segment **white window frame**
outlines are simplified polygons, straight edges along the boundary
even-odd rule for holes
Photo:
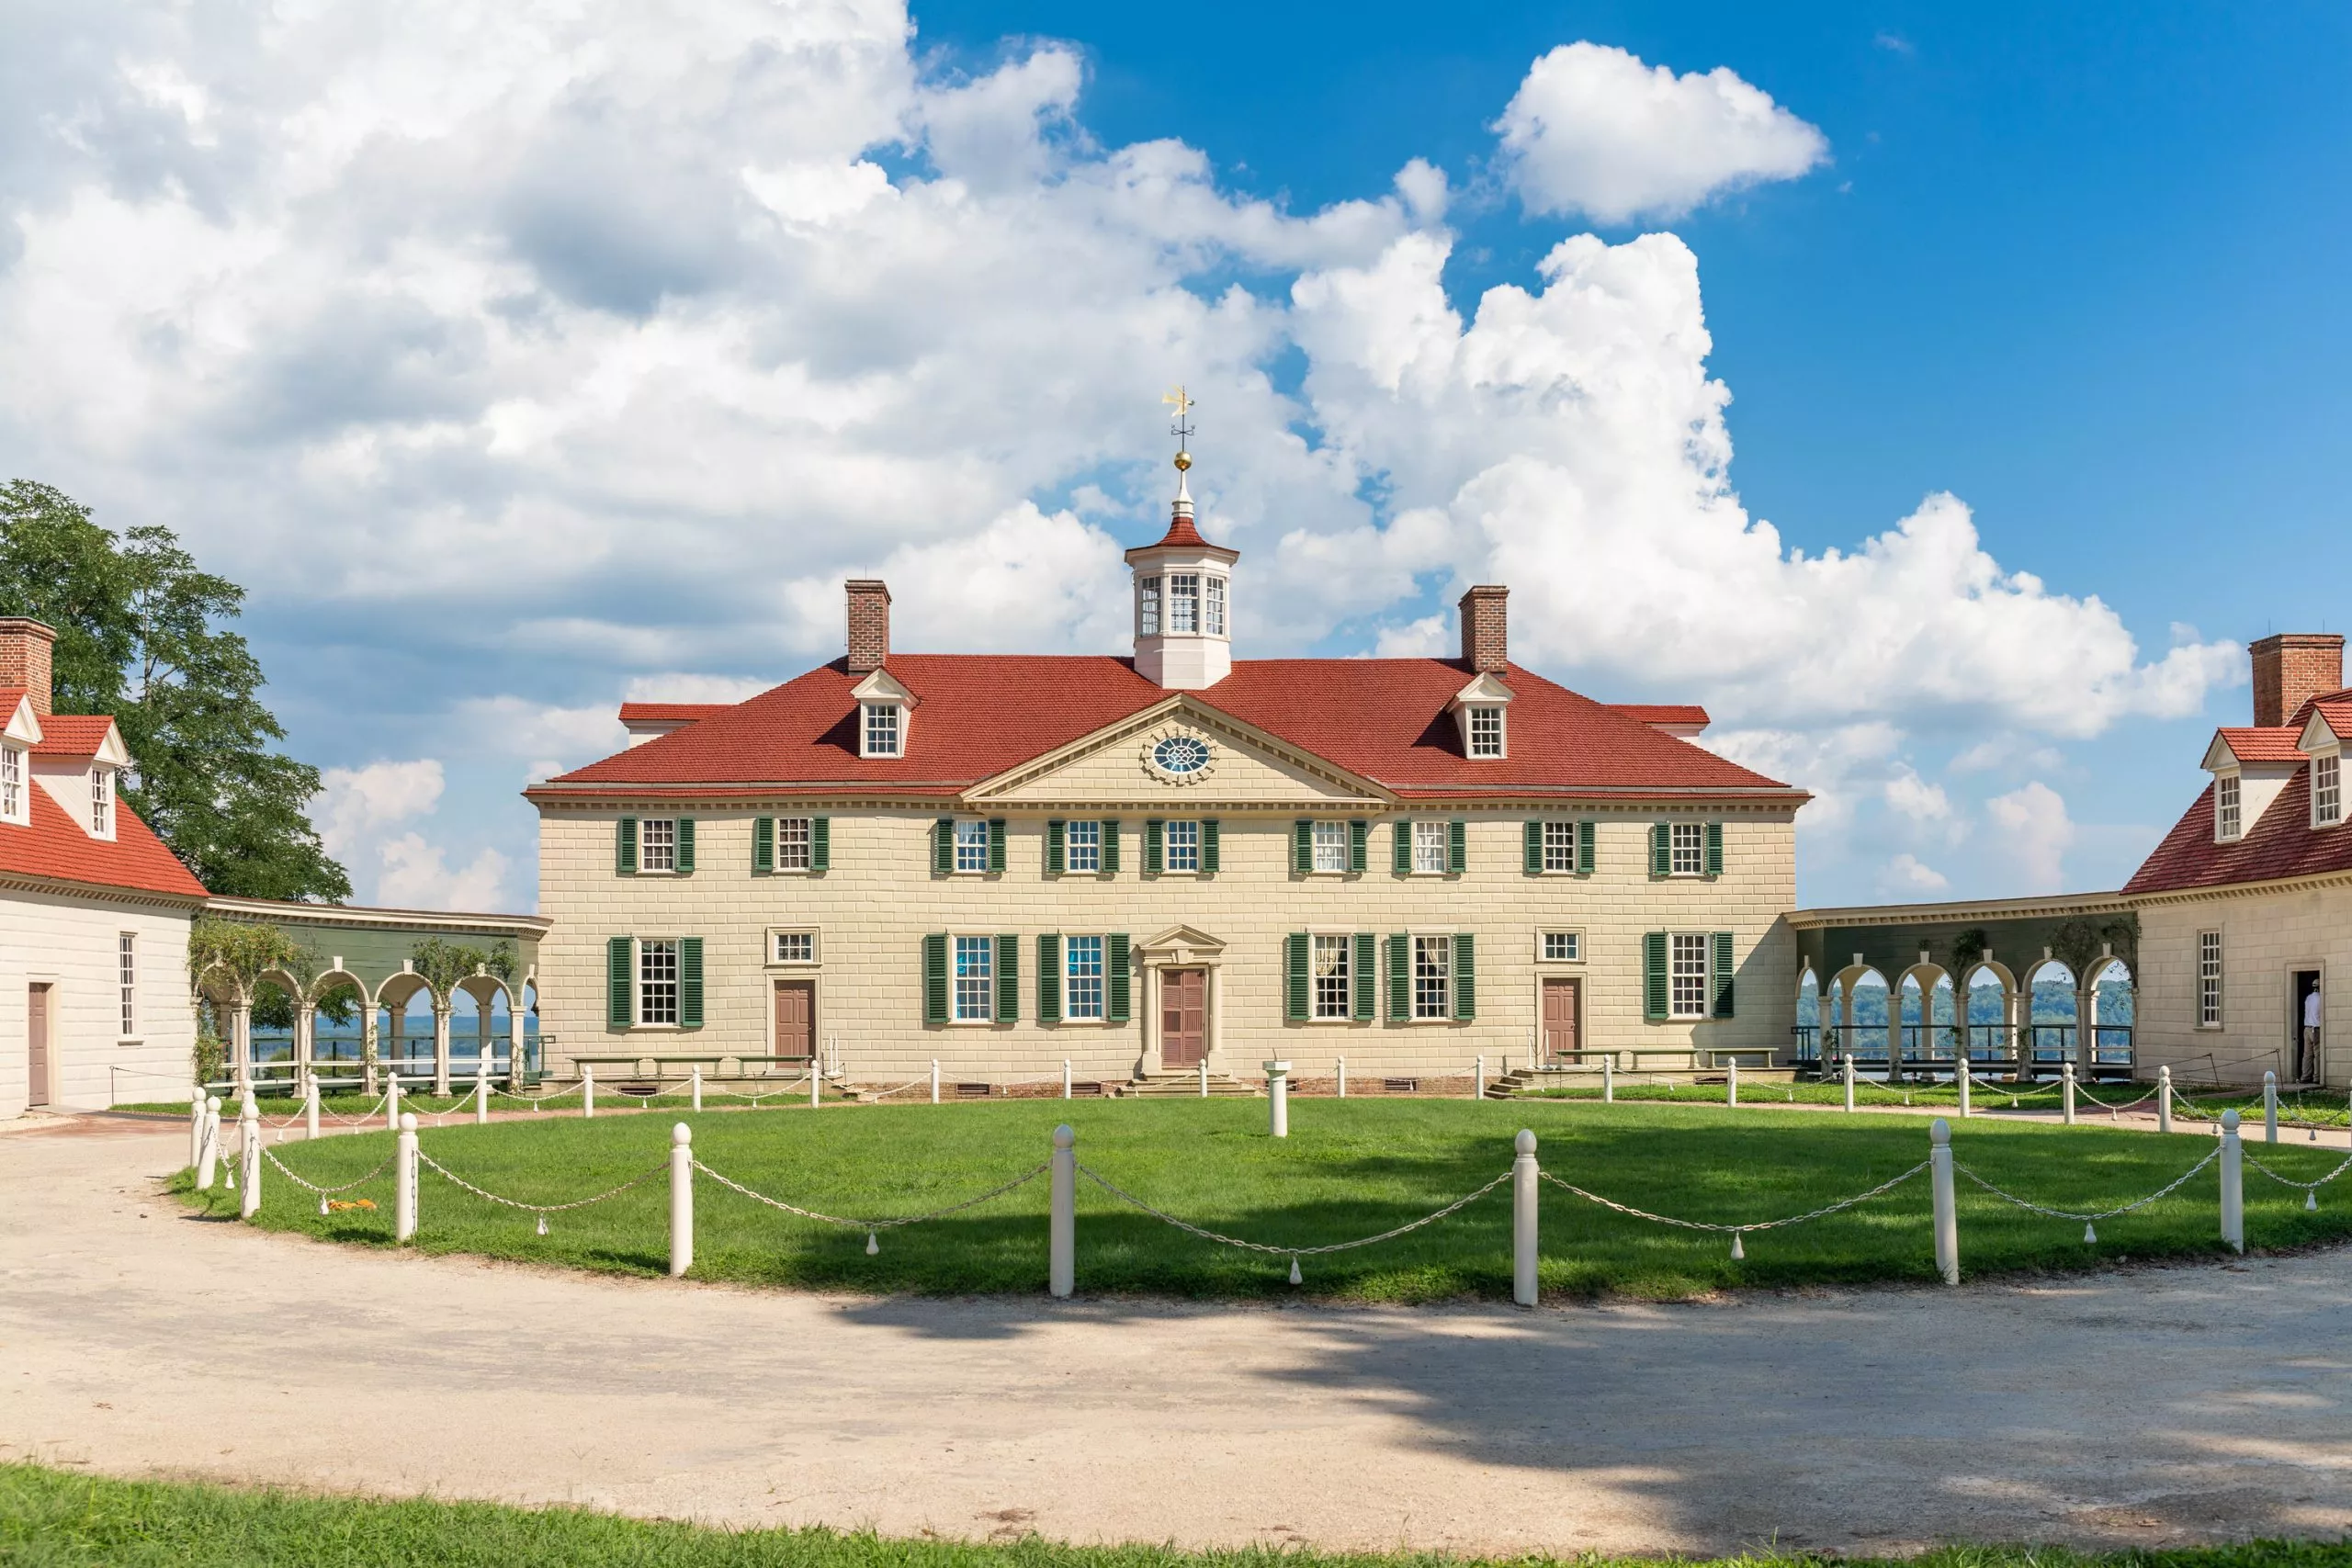
[[[1102,825],[1099,819],[1080,818],[1067,821],[1064,826],[1064,868],[1066,873],[1080,874],[1099,874],[1102,867]]]
[[[2214,800],[2214,833],[2216,842],[2234,842],[2243,837],[2242,790],[2240,776],[2233,773],[2216,774]]]
[[[767,931],[766,967],[807,968],[820,965],[822,952],[819,930],[811,927],[771,928]],[[806,955],[786,956],[786,942],[805,942]]]
[[[863,703],[860,729],[862,758],[895,759],[904,756],[905,719],[904,705],[891,702]]]
[[[2198,932],[2198,969],[2199,1030],[2217,1031],[2222,1028],[2223,984],[2223,960],[2222,933],[2216,929]]]
[[[1467,754],[1474,759],[1500,759],[1507,755],[1506,710],[1501,705],[1469,705],[1467,711]]]
[[[1410,954],[1411,1015],[1415,1023],[1449,1022],[1453,1020],[1454,933],[1408,933]],[[1425,962],[1426,955],[1434,953],[1438,961],[1432,964]]]
[[[1575,874],[1577,863],[1578,823],[1573,819],[1545,818],[1542,824],[1541,865],[1543,873],[1548,874]]]
[[[1582,964],[1585,958],[1584,931],[1580,929],[1555,929],[1543,930],[1537,933],[1536,961],[1546,964]],[[1565,951],[1555,952],[1555,940],[1565,945]]]
[[[1450,870],[1450,825],[1445,819],[1412,819],[1411,824],[1411,867],[1413,875],[1445,875]]]
[[[779,873],[809,872],[813,865],[813,818],[788,818],[780,817],[775,819],[773,847],[774,870]]]
[[[1705,875],[1705,823],[1675,821],[1668,824],[1668,875],[1679,877],[1700,877]]]
[[[89,830],[93,837],[108,840],[115,836],[115,800],[114,770],[102,765],[93,765],[88,774],[90,795]]]
[[[1176,818],[1164,821],[1162,842],[1162,873],[1170,874],[1200,874],[1202,871],[1202,835],[1200,819]],[[1180,862],[1180,849],[1184,858]]]
[[[25,826],[29,820],[28,753],[26,748],[0,742],[0,822]]]
[[[1668,1019],[1675,1021],[1696,1021],[1712,1016],[1713,979],[1712,935],[1704,932],[1674,931],[1668,933]],[[1695,971],[1686,965],[1686,955],[1694,953],[1698,958]]]
[[[956,874],[986,874],[989,871],[990,839],[988,819],[960,818],[954,820],[951,871]],[[967,850],[973,858],[974,863],[967,864]]]
[[[1361,980],[1354,971],[1353,932],[1309,931],[1308,936],[1309,1020],[1315,1022],[1348,1022],[1353,1020],[1355,987]],[[1323,959],[1326,953],[1337,953],[1336,975],[1326,974]]]
[[[1167,636],[1200,636],[1201,619],[1201,572],[1169,572],[1164,577],[1165,592],[1164,601]]]
[[[681,942],[675,938],[638,938],[634,958],[636,980],[634,1003],[636,1028],[679,1028],[682,1007]],[[665,996],[667,1017],[653,1016]],[[665,979],[655,966],[665,962],[668,968]]]
[[[1155,637],[1161,635],[1161,578],[1158,574],[1137,578],[1136,631],[1139,637]]]
[[[1347,820],[1317,819],[1312,823],[1310,837],[1311,845],[1310,868],[1313,873],[1320,874],[1346,874],[1351,867],[1351,829]]]
[[[2312,761],[2311,790],[2311,825],[2315,829],[2333,827],[2343,821],[2340,752],[2331,751],[2315,755]]]
[[[130,1041],[137,1039],[137,933],[133,931],[119,932],[118,950],[118,975],[119,992],[119,1040]]]
[[[1210,574],[1204,579],[1203,626],[1206,634],[1222,637],[1228,636],[1227,592],[1228,582],[1226,577]]]
[[[994,935],[950,934],[949,940],[950,1023],[959,1025],[991,1025],[995,1022],[996,986],[995,967],[996,945]],[[978,1011],[967,1011],[967,986],[976,987],[979,1003]],[[967,950],[978,955],[978,972],[967,973],[965,965]]]
[[[677,868],[677,818],[649,818],[639,820],[638,872],[641,874],[675,874]],[[655,863],[655,829],[662,829],[663,835],[658,847],[662,856],[662,863]]]
[[[1061,945],[1061,1019],[1064,1023],[1102,1023],[1107,1021],[1107,938],[1096,933],[1063,934]],[[1091,953],[1091,962],[1081,963],[1081,953]]]

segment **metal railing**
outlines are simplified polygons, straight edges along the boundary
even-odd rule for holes
[[[1963,1041],[1971,1067],[2005,1066],[2033,1076],[2055,1076],[2062,1063],[2083,1060],[2076,1055],[2078,1025],[2073,1021],[2033,1021],[2015,1025],[2000,1023],[1905,1023],[1893,1028],[1901,1069],[1933,1075],[1955,1070]],[[1884,1067],[1889,1062],[1890,1029],[1886,1023],[1858,1023],[1849,1027],[1835,1024],[1795,1026],[1798,1062],[1824,1068],[1850,1054],[1857,1064]],[[2090,1026],[2090,1055],[2086,1065],[2093,1076],[2129,1077],[2136,1066],[2133,1025],[2101,1023]]]

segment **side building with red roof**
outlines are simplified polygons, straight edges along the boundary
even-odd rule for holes
[[[35,1108],[84,1109],[185,1093],[191,1073],[195,1025],[187,976],[189,931],[207,891],[118,795],[117,779],[131,760],[113,719],[51,712],[51,628],[23,617],[0,618],[0,1119]]]
[[[1789,1049],[1795,996],[1793,819],[1808,795],[1694,745],[1704,710],[1600,704],[1510,660],[1505,588],[1476,586],[1463,596],[1460,658],[1235,660],[1236,553],[1203,537],[1181,485],[1171,526],[1159,543],[1131,550],[1133,653],[1072,657],[903,654],[890,649],[888,589],[877,581],[848,582],[846,654],[737,705],[628,705],[630,748],[526,791],[540,813],[543,1013],[560,1061],[820,1057],[860,1084],[944,1078],[953,1087],[1074,1079],[1112,1088],[1200,1073],[1256,1078],[1270,1059],[1377,1091],[1385,1082],[1618,1054],[1625,1066],[1765,1059]]]

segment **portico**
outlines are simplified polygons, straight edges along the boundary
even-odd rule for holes
[[[1226,1071],[1221,1028],[1222,976],[1225,942],[1189,925],[1177,925],[1137,945],[1145,992],[1140,1072],[1143,1076],[1196,1070],[1205,1063],[1212,1075]]]

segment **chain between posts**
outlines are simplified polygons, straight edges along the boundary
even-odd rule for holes
[[[666,1158],[628,1181],[593,1197],[565,1203],[536,1204],[506,1198],[486,1190],[457,1176],[419,1148],[417,1155],[418,1161],[458,1187],[487,1201],[517,1210],[543,1214],[559,1213],[588,1207],[618,1196],[667,1171],[669,1163]]]
[[[1984,1190],[2014,1205],[2048,1217],[2088,1224],[2133,1212],[2169,1195],[2219,1158],[2222,1149],[2218,1145],[2201,1159],[2165,1187],[2143,1199],[2105,1211],[2078,1213],[2060,1210],[2035,1203],[2008,1192],[1987,1180],[1967,1167],[1955,1161],[1953,1168]]]
[[[330,1197],[352,1190],[376,1179],[393,1164],[396,1156],[389,1156],[374,1169],[353,1181],[334,1187],[319,1186],[304,1179],[286,1166],[268,1146],[264,1145],[261,1152],[278,1171],[298,1186],[322,1197]]]
[[[1597,1195],[1547,1171],[1538,1171],[1540,1179],[1593,1203],[1630,1216],[1680,1228],[1720,1234],[1738,1234],[1782,1227],[1827,1216],[1883,1195],[1930,1168],[1928,1161],[1923,1161],[1909,1169],[1865,1191],[1804,1213],[1772,1220],[1736,1224],[1701,1222],[1654,1213]]]
[[[1124,1190],[1081,1163],[1076,1170],[1116,1199],[1198,1238],[1264,1255],[1296,1258],[1334,1253],[1388,1241],[1447,1217],[1484,1197],[1511,1179],[1512,1173],[1509,1168],[1486,1184],[1430,1213],[1375,1235],[1344,1242],[1301,1247],[1276,1246],[1254,1242],[1211,1231],[1178,1218]]]
[[[713,1170],[696,1158],[692,1162],[695,1170],[724,1187],[770,1207],[808,1220],[871,1233],[887,1228],[896,1228],[946,1216],[981,1205],[1047,1173],[1050,1165],[1043,1163],[1002,1184],[969,1199],[924,1213],[883,1219],[860,1219],[832,1215],[797,1206],[758,1191]]]
[[[2250,1153],[2245,1153],[2243,1156],[2246,1163],[2269,1179],[2285,1186],[2312,1191],[2335,1179],[2352,1167],[2352,1155],[2347,1155],[2346,1158],[2327,1173],[2312,1181],[2300,1181],[2279,1175],[2262,1163],[2260,1159]]]

